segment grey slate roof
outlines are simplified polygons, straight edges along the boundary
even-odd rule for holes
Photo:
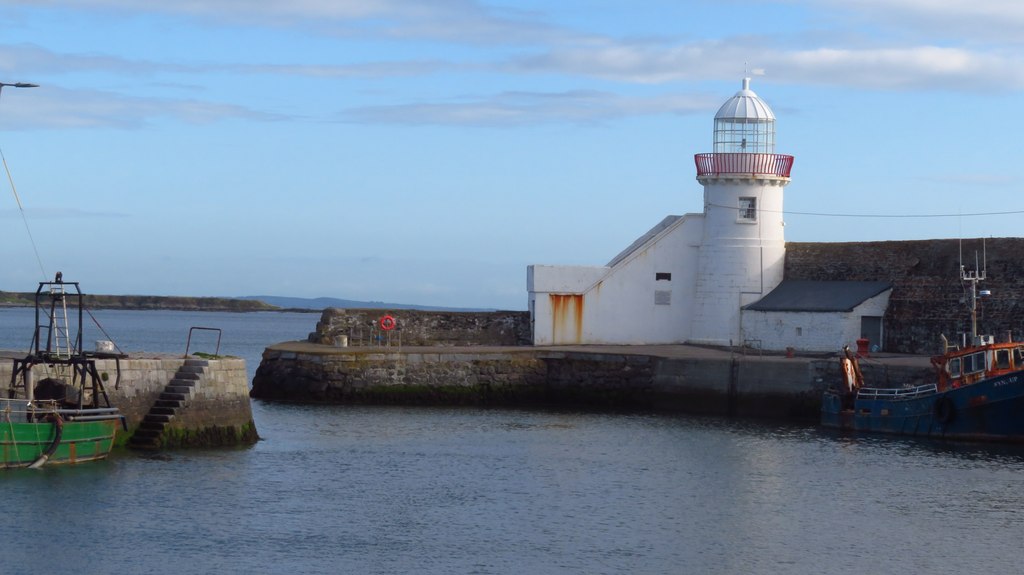
[[[784,280],[780,285],[760,300],[743,308],[747,310],[762,311],[836,312],[850,312],[858,305],[892,287],[891,281],[818,281]]]
[[[648,241],[683,217],[684,216],[680,216],[671,215],[666,217],[658,224],[636,240],[607,264],[607,267],[613,267],[617,264],[625,259],[635,251],[647,243]]]

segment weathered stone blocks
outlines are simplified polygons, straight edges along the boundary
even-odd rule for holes
[[[188,389],[189,400],[176,414],[169,425],[170,436],[164,446],[231,445],[254,442],[257,438],[248,393],[248,378],[244,359],[236,358],[209,359],[208,366],[199,370],[186,370],[194,385]],[[179,371],[186,359],[182,356],[130,357],[120,359],[96,359],[96,366],[111,401],[125,417],[129,428],[127,433],[119,432],[119,443],[128,439],[171,381],[180,376]],[[11,361],[0,361],[0,381],[11,381]],[[118,363],[121,375],[118,382]]]
[[[448,353],[406,353],[372,354],[324,347],[319,361],[311,361],[315,353],[292,354],[269,347],[254,378],[251,396],[262,399],[338,403],[478,405],[538,405],[627,409],[636,408],[722,415],[767,416],[814,420],[819,416],[821,394],[828,381],[839,381],[838,361],[831,359],[727,356],[678,359],[635,353],[604,353],[563,350],[510,348],[507,352],[471,353],[464,349]],[[903,368],[877,368],[866,365],[865,376],[880,383],[914,382],[927,377],[928,368],[914,365]]]
[[[993,296],[981,299],[979,309],[979,332],[1000,337],[1011,331],[1016,338],[1024,338],[1024,247],[1024,238],[989,238],[985,240],[932,240],[842,243],[787,243],[785,277],[791,280],[890,280],[894,286],[887,313],[884,318],[884,350],[901,353],[935,354],[940,352],[940,333],[956,341],[956,334],[970,331],[970,316],[965,304],[965,287],[960,280],[961,253],[964,266],[973,271],[976,261],[987,270],[987,280],[978,288],[991,290]]]
[[[424,345],[447,346],[505,346],[530,344],[529,313],[521,311],[461,312],[406,310],[378,310],[328,308],[323,312],[314,332],[309,335],[309,342],[334,346],[340,336],[345,336],[349,346],[360,347],[388,343],[393,346],[417,346]],[[391,315],[397,322],[394,330],[387,331],[380,329],[379,320],[386,315]]]

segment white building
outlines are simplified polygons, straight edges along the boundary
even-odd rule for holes
[[[781,350],[790,348],[808,351],[836,351],[847,345],[854,349],[857,340],[866,339],[869,346],[880,346],[883,341],[882,320],[888,304],[893,285],[887,281],[796,281],[784,280],[776,289],[759,301],[744,307],[741,314],[743,333],[747,336],[746,343],[755,347],[772,350]]]
[[[530,265],[526,273],[534,345],[699,343],[717,345],[740,345],[746,342],[771,342],[772,346],[786,337],[770,337],[760,332],[768,326],[777,331],[779,318],[808,320],[807,311],[743,309],[758,302],[783,282],[784,256],[783,190],[789,183],[793,157],[775,153],[775,118],[771,108],[749,88],[749,78],[744,78],[742,89],[721,106],[714,119],[713,152],[695,155],[697,179],[704,187],[704,213],[667,217],[602,267]],[[863,299],[847,314],[852,322]],[[842,336],[819,338],[830,343]],[[814,326],[831,323],[814,321]],[[843,333],[854,331],[843,327]]]

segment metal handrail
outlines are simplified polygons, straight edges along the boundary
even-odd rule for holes
[[[190,327],[189,333],[186,344],[185,356],[187,357],[189,353],[190,343],[193,330],[199,330],[214,331],[218,332],[216,349],[214,355],[219,356],[219,350],[221,341],[222,331],[220,328],[215,328],[192,326],[194,327]]]
[[[858,392],[858,398],[863,399],[910,399],[926,395],[937,393],[937,383],[920,385],[912,388],[861,388]]]
[[[739,174],[755,176],[772,176],[789,178],[795,157],[790,155],[759,153],[699,153],[694,156],[698,177],[728,174]]]

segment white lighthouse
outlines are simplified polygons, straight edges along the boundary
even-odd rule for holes
[[[769,106],[749,89],[749,79],[743,79],[743,88],[722,106],[715,117],[713,153],[696,154],[697,179],[704,187],[704,212],[666,217],[603,266],[566,266],[532,265],[527,268],[527,285],[534,345],[594,344],[665,344],[695,342],[722,345],[741,345],[749,336],[744,335],[741,307],[759,300],[782,282],[784,257],[783,218],[783,189],[788,183],[793,157],[775,154],[775,118]]]
[[[782,282],[785,251],[783,212],[783,189],[789,183],[793,156],[775,154],[775,117],[770,107],[750,89],[750,78],[744,78],[741,90],[721,106],[715,117],[713,153],[696,154],[697,179],[704,187],[704,224],[696,280],[691,342],[721,345],[742,344],[741,308],[762,298]]]

